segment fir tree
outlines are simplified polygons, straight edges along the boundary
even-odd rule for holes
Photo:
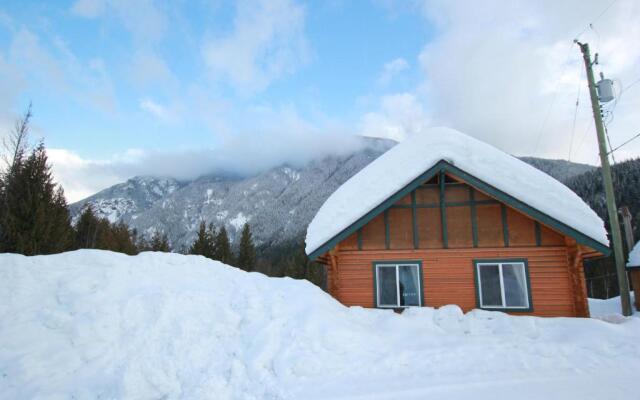
[[[73,232],[64,193],[53,181],[44,144],[40,143],[27,155],[27,138],[31,113],[30,107],[24,117],[17,123],[8,143],[5,141],[5,150],[12,158],[5,159],[6,169],[2,174],[0,189],[0,252],[13,252],[28,255],[56,253],[69,250],[72,244]]]
[[[150,247],[151,251],[164,252],[170,252],[171,250],[169,241],[167,235],[164,233],[160,233],[156,232],[152,237],[150,243]]]
[[[249,224],[245,222],[242,232],[240,241],[238,254],[237,261],[237,266],[241,269],[249,272],[255,270],[255,248],[252,237]]]
[[[215,251],[214,247],[215,233],[214,228],[211,223],[207,229],[206,223],[202,221],[199,228],[198,235],[196,239],[188,250],[188,254],[201,255],[208,258],[213,259]]]
[[[119,222],[115,224],[111,224],[110,229],[110,237],[111,241],[109,250],[123,253],[133,255],[138,253],[136,242],[136,238],[137,234],[135,230],[130,230],[128,226],[123,222]]]
[[[88,249],[98,248],[98,245],[100,237],[99,233],[100,221],[95,215],[91,205],[89,203],[83,210],[76,224],[76,228],[75,247],[79,249],[84,248],[90,248]]]
[[[229,265],[233,265],[233,252],[232,254],[229,238],[226,230],[224,224],[220,229],[215,238],[215,248],[214,259],[222,262]]]

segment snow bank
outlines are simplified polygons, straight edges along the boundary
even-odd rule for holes
[[[387,311],[344,307],[306,281],[268,278],[258,273],[247,273],[201,257],[147,252],[134,257],[103,251],[84,250],[52,256],[27,257],[2,254],[0,262],[0,399],[54,398],[227,399],[415,398],[484,399],[507,398],[530,399],[629,399],[638,394],[634,379],[640,369],[640,318],[622,318],[615,324],[593,319],[511,317],[501,313],[476,311],[464,315],[457,306],[411,309],[400,315]]]
[[[640,267],[640,242],[637,242],[629,254],[629,258],[627,263],[627,267]]]
[[[347,181],[328,198],[308,227],[306,239],[306,253],[311,253],[440,161],[445,160],[468,173],[540,211],[607,246],[608,241],[604,223],[590,207],[571,190],[547,174],[488,144],[449,128],[433,128],[422,134],[417,134],[392,148]]]
[[[588,299],[589,303],[590,314],[592,318],[597,318],[611,322],[617,322],[625,319],[621,314],[621,306],[620,297],[617,296],[609,299]],[[640,317],[640,313],[636,311],[633,305],[635,298],[634,291],[631,291],[631,300],[633,312],[635,317]]]

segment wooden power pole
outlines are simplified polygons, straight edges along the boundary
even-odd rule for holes
[[[608,213],[617,275],[619,287],[622,311],[622,315],[629,316],[632,314],[628,281],[625,266],[625,258],[623,253],[622,240],[612,180],[611,169],[608,157],[608,152],[605,137],[605,132],[593,73],[592,64],[589,47],[587,43],[582,43],[575,41],[579,46],[583,55],[595,123],[599,147],[599,152]]]

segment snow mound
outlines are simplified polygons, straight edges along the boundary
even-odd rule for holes
[[[607,299],[598,299],[588,298],[590,314],[592,318],[596,318],[615,323],[626,320],[624,316],[621,315],[621,305],[620,296]],[[632,305],[633,315],[636,317],[640,317],[640,312],[636,311],[634,306],[635,296],[633,290],[630,297]]]
[[[134,257],[103,251],[84,250],[57,255],[30,257],[0,253],[0,399],[54,398],[215,399],[287,399],[360,398],[475,398],[631,399],[638,392],[632,383],[640,367],[640,318],[623,318],[617,325],[593,319],[513,317],[497,312],[474,311],[464,315],[458,307],[408,309],[405,313],[344,307],[308,282],[245,272],[201,257],[159,253],[144,253]]]
[[[637,242],[629,254],[629,258],[627,263],[627,267],[631,267],[635,268],[640,267],[640,242]]]
[[[310,254],[440,161],[445,160],[468,173],[595,240],[608,246],[607,234],[602,220],[579,196],[557,180],[522,161],[488,144],[449,128],[433,128],[421,134],[416,134],[389,150],[342,185],[324,203],[308,227],[306,239],[306,253]]]

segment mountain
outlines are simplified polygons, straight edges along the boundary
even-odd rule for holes
[[[364,138],[359,150],[344,156],[330,156],[309,162],[306,166],[297,168],[287,165],[276,167],[255,176],[243,178],[220,175],[205,176],[189,181],[179,181],[168,178],[136,177],[102,191],[70,206],[72,214],[76,219],[85,204],[91,204],[98,216],[107,218],[112,222],[122,220],[147,237],[158,231],[164,231],[168,236],[174,249],[180,249],[191,244],[195,237],[199,222],[204,220],[218,226],[224,223],[233,242],[237,238],[245,222],[250,223],[256,244],[265,246],[288,242],[303,237],[306,227],[326,198],[340,185],[396,143],[389,140]]]
[[[250,223],[256,244],[266,247],[299,241],[303,238],[308,224],[328,196],[344,182],[394,145],[394,141],[378,139],[364,138],[360,149],[346,156],[330,156],[309,162],[306,166],[297,168],[287,165],[276,167],[254,176],[244,178],[224,175],[205,176],[189,181],[179,181],[170,178],[136,177],[102,191],[71,206],[71,213],[76,219],[85,204],[91,204],[98,216],[108,218],[111,222],[123,221],[147,237],[157,231],[166,232],[174,249],[179,250],[191,244],[195,237],[199,222],[204,220],[218,226],[225,224],[233,243],[246,222]],[[562,160],[550,160],[526,157],[524,161],[564,182],[568,179],[592,170],[592,166],[572,163]]]
[[[584,173],[596,170],[595,166],[584,164],[571,162],[566,160],[548,159],[529,157],[520,157],[520,159],[553,177],[561,182],[566,183],[571,179],[576,176],[584,174]]]

